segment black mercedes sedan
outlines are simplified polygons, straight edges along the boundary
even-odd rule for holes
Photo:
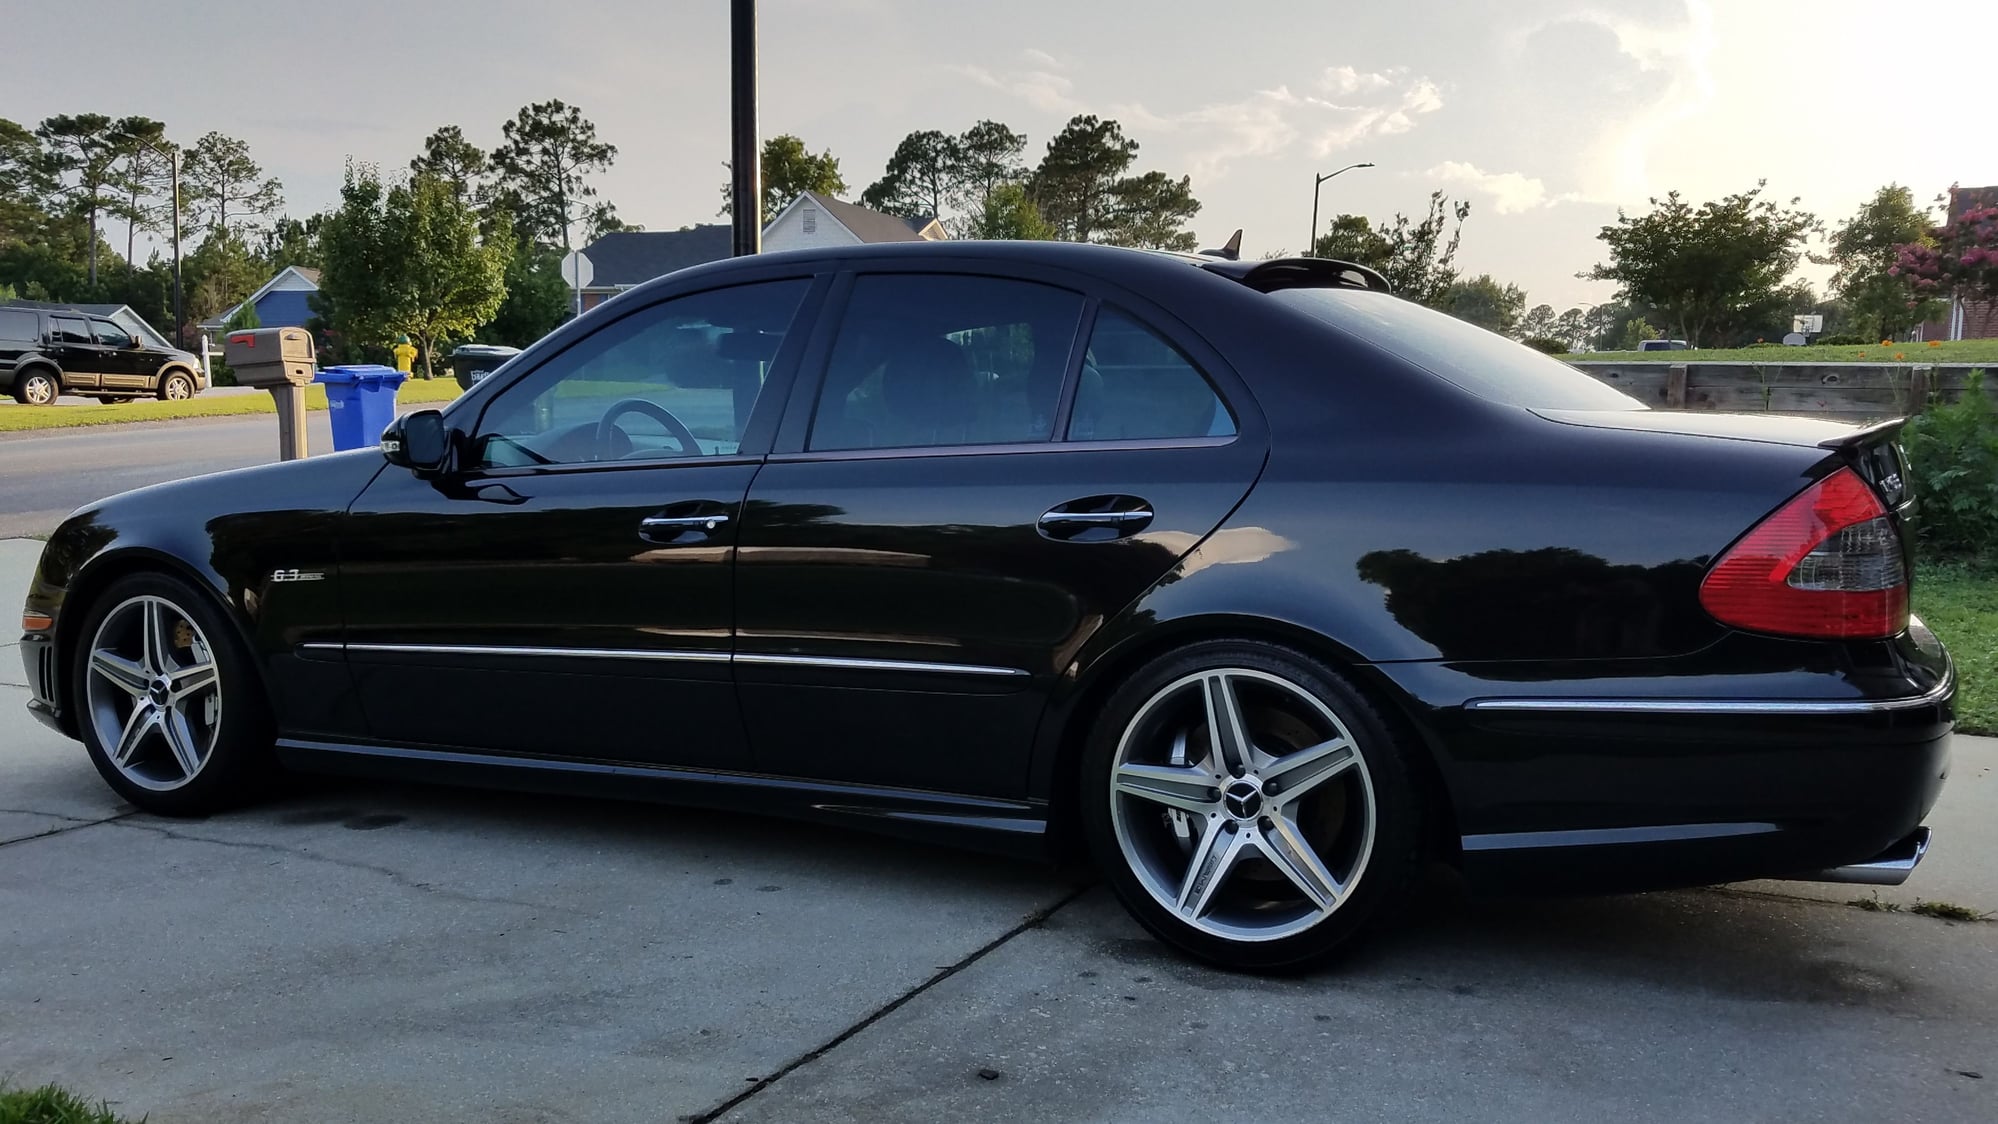
[[[1774,876],[1896,883],[1915,866],[1947,764],[1954,686],[1948,655],[1909,609],[1908,522],[1915,513],[1893,427],[1653,410],[1553,359],[1394,296],[1376,273],[1327,259],[1244,261],[1056,243],[927,243],[757,256],[686,269],[626,293],[542,341],[444,410],[405,414],[374,449],[209,476],[121,495],[76,512],[49,540],[25,607],[23,644],[38,717],[80,741],[109,785],[142,810],[204,814],[251,797],[278,771],[334,772],[745,808],[1017,853],[1086,853],[1139,922],[1181,951],[1236,969],[1282,969],[1318,961],[1390,916],[1432,860],[1456,864],[1474,886],[1531,891],[1622,891]]]

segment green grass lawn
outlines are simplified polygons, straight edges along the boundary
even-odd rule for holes
[[[1577,353],[1561,356],[1565,360],[1583,362],[1608,362],[1651,361],[1671,363],[1695,362],[1818,363],[1866,362],[1871,363],[1925,363],[1950,364],[1998,362],[1998,339],[1941,342],[1935,347],[1925,343],[1855,346],[1757,347],[1734,349],[1699,349],[1663,352],[1630,351]]]
[[[22,1089],[0,1084],[0,1124],[129,1124],[125,1119],[114,1114],[102,1103],[93,1106],[78,1096],[57,1086],[50,1085],[35,1089]]]
[[[1914,609],[1950,649],[1958,675],[1957,715],[1959,732],[1998,736],[1998,566],[1978,566],[1956,562],[1924,564],[1917,569]]]
[[[0,432],[67,428],[199,417],[210,417],[274,413],[274,404],[269,394],[260,393],[252,395],[200,396],[179,403],[148,399],[84,406],[24,406],[10,402],[0,405]],[[439,403],[453,400],[461,393],[456,382],[448,377],[426,381],[418,379],[405,383],[398,394],[400,402]],[[327,404],[323,387],[315,386],[306,388],[307,409],[324,410]]]

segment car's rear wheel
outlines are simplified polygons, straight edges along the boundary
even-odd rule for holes
[[[24,405],[48,405],[53,403],[60,394],[60,382],[56,375],[42,368],[36,368],[17,375],[14,391],[15,400]]]
[[[1372,704],[1338,672],[1298,652],[1261,642],[1216,641],[1197,644],[1146,666],[1111,697],[1091,735],[1081,769],[1083,827],[1096,862],[1117,895],[1140,922],[1164,941],[1219,966],[1242,970],[1287,970],[1322,962],[1405,900],[1421,873],[1424,805],[1404,747]]]
[[[85,618],[72,668],[79,732],[100,775],[126,800],[147,811],[167,815],[200,815],[234,805],[256,794],[271,772],[272,725],[268,705],[240,639],[218,609],[188,583],[163,574],[139,574],[120,579],[105,591]]]
[[[167,374],[160,384],[158,393],[161,400],[180,401],[190,399],[194,393],[194,382],[186,372],[175,371]]]

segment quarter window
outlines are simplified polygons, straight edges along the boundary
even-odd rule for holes
[[[1234,419],[1209,382],[1184,354],[1159,335],[1120,311],[1104,305],[1096,320],[1085,356],[1067,437],[1072,441],[1152,440],[1231,436],[1238,432]]]
[[[800,279],[741,285],[668,300],[606,324],[499,393],[483,414],[474,443],[475,463],[485,468],[718,456],[737,454],[753,407],[811,281]]]
[[[18,341],[34,341],[38,336],[38,319],[35,313],[31,312],[0,309],[0,338]]]
[[[1080,294],[1014,279],[956,275],[882,274],[860,276],[852,289],[815,411],[808,447],[816,451],[1043,442],[1054,436],[1055,412],[1084,303]]]

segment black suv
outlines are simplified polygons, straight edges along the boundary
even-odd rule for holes
[[[21,404],[46,406],[65,393],[97,398],[101,401],[145,396],[171,400],[188,399],[205,387],[205,381],[198,358],[188,352],[151,347],[113,320],[77,312],[0,306],[0,394],[9,393]]]

